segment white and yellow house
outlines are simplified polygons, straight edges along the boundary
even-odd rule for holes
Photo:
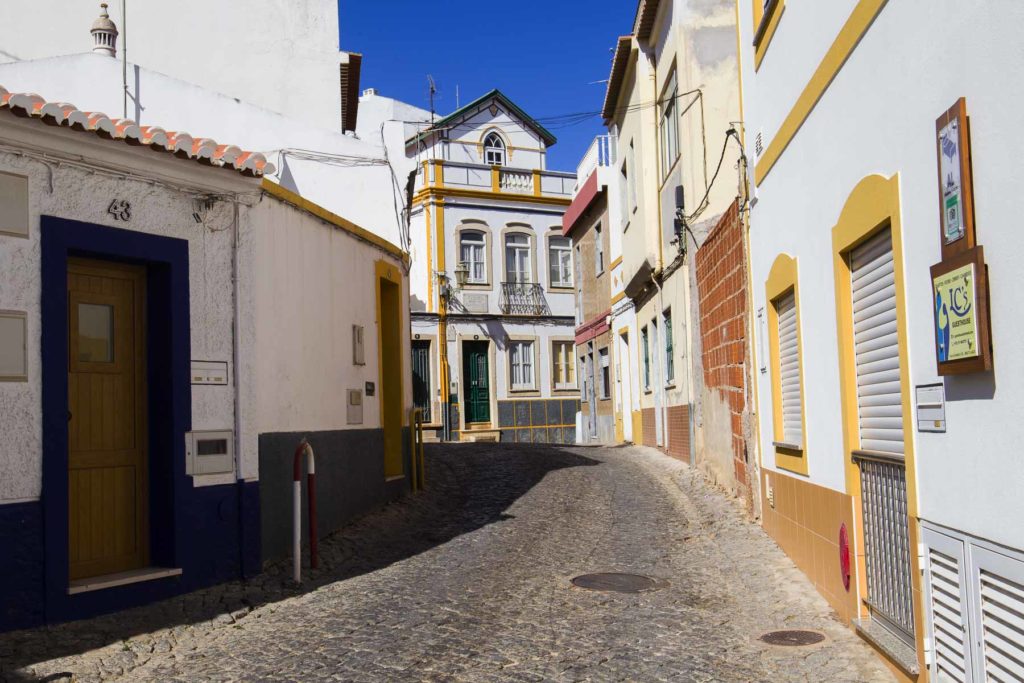
[[[1019,419],[1024,391],[1024,350],[1013,279],[1024,245],[1015,225],[1015,132],[1024,95],[1007,76],[1024,66],[1018,35],[1024,8],[1016,3],[951,2],[737,0],[745,145],[750,163],[751,272],[755,318],[764,526],[847,622],[867,638],[903,680],[975,681],[1024,679],[1024,472],[1016,452],[1024,431]]]

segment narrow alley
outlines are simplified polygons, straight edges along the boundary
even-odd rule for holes
[[[224,585],[110,616],[0,636],[0,681],[249,681],[891,681],[886,668],[865,643],[835,617],[824,600],[762,530],[744,519],[739,508],[688,466],[647,448],[482,444],[428,446],[428,491],[384,508],[341,530],[323,543],[321,567],[298,590],[289,583],[288,561],[275,565],[251,582]],[[628,572],[654,578],[653,590],[636,593],[599,592],[574,587],[572,578],[590,572]],[[823,642],[805,647],[771,646],[757,638],[774,629],[809,629],[825,635]]]

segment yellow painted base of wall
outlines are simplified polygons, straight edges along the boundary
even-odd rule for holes
[[[643,444],[642,413],[642,411],[631,411],[632,433],[632,444]]]
[[[857,560],[851,555],[852,573],[849,592],[844,588],[840,566],[839,537],[841,524],[847,525],[851,554],[855,552],[854,541],[854,500],[846,494],[813,484],[803,479],[764,470],[762,485],[762,525],[767,532],[814,584],[818,591],[838,613],[844,623],[849,624],[852,619],[860,616],[857,601]],[[774,508],[768,503],[768,486],[773,490]]]

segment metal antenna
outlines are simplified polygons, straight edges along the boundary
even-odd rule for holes
[[[429,86],[430,111],[431,115],[431,123],[433,126],[435,115],[434,97],[437,91],[435,80],[432,76],[428,74],[427,78]]]

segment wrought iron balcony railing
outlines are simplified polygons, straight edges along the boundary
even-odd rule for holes
[[[550,315],[550,309],[545,297],[542,285],[538,283],[502,282],[500,306],[502,313],[514,315]]]

